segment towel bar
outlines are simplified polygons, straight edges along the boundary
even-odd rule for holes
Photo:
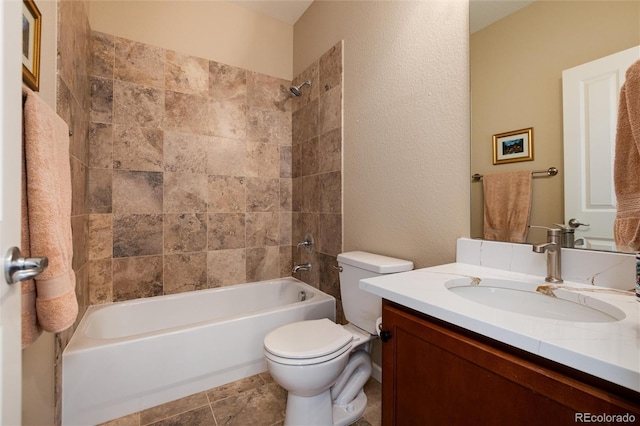
[[[26,94],[23,93],[22,97],[22,101],[23,109],[26,101]],[[73,136],[73,131],[71,130],[69,130],[68,134],[70,138],[71,137]]]
[[[558,171],[559,170],[555,167],[551,167],[545,170],[535,170],[531,172],[534,176],[534,178],[536,174],[543,174],[547,176],[545,177],[549,177],[557,175]],[[473,182],[477,182],[482,180],[483,175],[479,174],[475,173],[477,174],[472,175],[472,180]],[[546,176],[541,176],[544,177]]]

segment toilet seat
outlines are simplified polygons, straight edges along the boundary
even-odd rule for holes
[[[324,356],[319,357],[307,358],[288,358],[280,357],[269,352],[265,350],[264,354],[267,359],[276,363],[292,366],[308,366],[317,364],[321,364],[332,360],[350,351],[352,345],[346,345],[338,351]]]
[[[350,349],[353,338],[353,334],[328,319],[324,319],[295,322],[278,328],[267,334],[264,340],[265,355],[273,361],[283,364],[296,365],[304,365],[315,364],[328,361],[339,356]]]

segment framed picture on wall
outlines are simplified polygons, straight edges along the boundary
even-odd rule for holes
[[[22,27],[22,66],[23,82],[29,87],[35,91],[39,91],[40,57],[41,33],[41,14],[33,0],[23,0]]]
[[[533,152],[533,127],[519,130],[497,134],[493,136],[493,165],[523,161],[530,161],[534,159]]]

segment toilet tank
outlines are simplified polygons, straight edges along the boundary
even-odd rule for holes
[[[408,271],[413,269],[413,262],[405,260],[359,251],[345,252],[338,255],[337,260],[340,267],[340,287],[342,304],[346,320],[350,323],[372,334],[377,334],[375,327],[376,319],[381,316],[381,298],[360,289],[359,280],[388,274]]]

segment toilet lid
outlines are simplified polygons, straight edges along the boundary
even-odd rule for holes
[[[335,352],[347,345],[352,341],[353,335],[340,326],[326,318],[318,320],[310,320],[293,323],[280,327],[267,334],[264,340],[264,346],[267,351],[280,357],[287,358],[312,358],[324,356]]]

